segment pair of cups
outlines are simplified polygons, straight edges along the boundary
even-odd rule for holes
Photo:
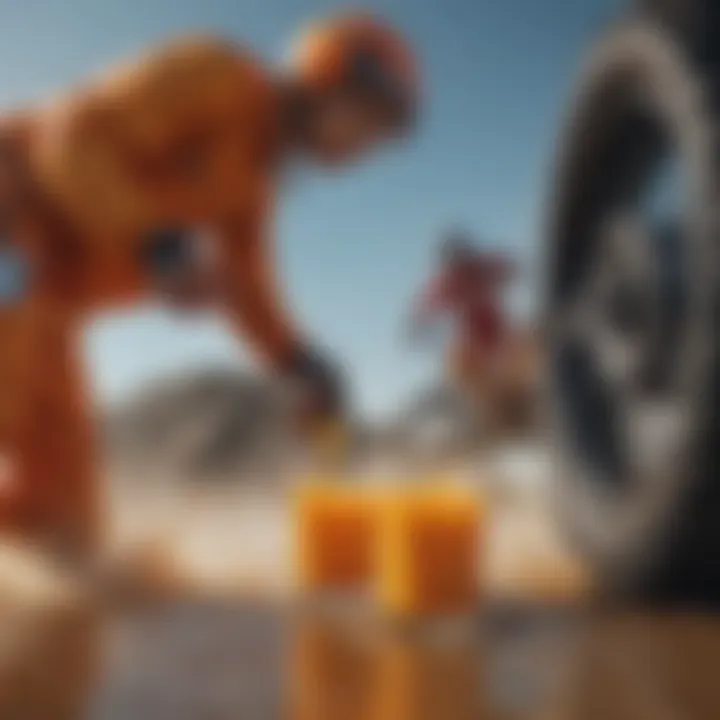
[[[318,479],[302,483],[297,487],[294,507],[298,580],[304,591],[351,590],[370,591],[380,609],[392,615],[415,615],[464,613],[474,609],[479,593],[485,507],[476,490],[451,481],[428,481],[421,483],[365,483]]]

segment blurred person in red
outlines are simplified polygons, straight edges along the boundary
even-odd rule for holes
[[[270,227],[279,178],[286,162],[297,155],[324,165],[341,165],[411,130],[419,92],[415,60],[404,38],[378,18],[362,14],[343,14],[318,23],[300,38],[285,72],[270,71],[241,47],[214,37],[183,37],[79,85],[47,103],[6,115],[0,122],[0,434],[3,475],[0,484],[0,527],[82,556],[97,546],[103,526],[95,461],[95,447],[80,355],[80,332],[91,313],[159,296],[180,308],[221,305],[264,362],[279,375],[299,381],[306,390],[305,418],[321,418],[341,411],[343,392],[338,371],[300,330],[282,302],[275,279]]]
[[[440,247],[438,272],[428,282],[414,303],[410,323],[411,337],[418,338],[438,314],[449,314],[454,321],[455,334],[447,356],[446,373],[453,384],[476,393],[486,378],[491,377],[495,363],[508,336],[508,324],[503,305],[503,291],[516,274],[516,266],[507,255],[475,246],[469,236],[460,232],[451,232],[443,238]]]

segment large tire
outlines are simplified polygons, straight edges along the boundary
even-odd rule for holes
[[[555,504],[564,529],[592,562],[608,591],[666,599],[720,600],[720,480],[716,456],[720,425],[717,296],[718,173],[716,89],[717,75],[695,25],[687,23],[675,33],[671,2],[648,0],[646,10],[614,27],[592,49],[578,85],[560,146],[549,218],[547,290],[547,332],[553,429],[559,449]],[[675,259],[668,263],[656,234],[643,220],[642,194],[661,162],[672,156],[683,173],[684,205],[672,234]],[[598,276],[629,289],[642,318],[629,328],[603,316],[612,314],[619,293],[597,293]],[[603,362],[608,346],[597,328],[609,323],[633,347],[633,362],[625,361],[621,380]],[[682,302],[667,312],[667,266],[682,279]],[[621,231],[611,221],[627,215],[637,224],[633,232]],[[649,383],[647,367],[662,365],[661,382]],[[654,427],[655,417],[667,420],[665,429]],[[710,8],[704,0],[694,7]]]

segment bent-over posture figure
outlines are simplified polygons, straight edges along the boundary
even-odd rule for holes
[[[79,336],[90,313],[159,295],[178,306],[221,303],[235,325],[274,371],[305,380],[316,412],[333,412],[340,396],[336,373],[301,333],[280,300],[273,272],[270,225],[279,173],[287,156],[301,153],[324,164],[344,163],[372,146],[407,131],[416,109],[417,84],[413,58],[402,38],[372,16],[343,16],[319,23],[300,39],[289,71],[273,74],[235,44],[213,38],[190,37],[178,40],[90,80],[45,105],[5,115],[0,126],[0,527],[81,554],[95,547],[102,525],[95,465],[95,447],[79,350]]]

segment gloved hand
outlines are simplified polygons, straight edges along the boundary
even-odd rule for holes
[[[307,346],[298,346],[283,368],[285,378],[296,386],[300,394],[298,416],[302,427],[318,427],[344,419],[347,409],[347,400],[345,394],[345,382],[338,367],[321,353]]]

